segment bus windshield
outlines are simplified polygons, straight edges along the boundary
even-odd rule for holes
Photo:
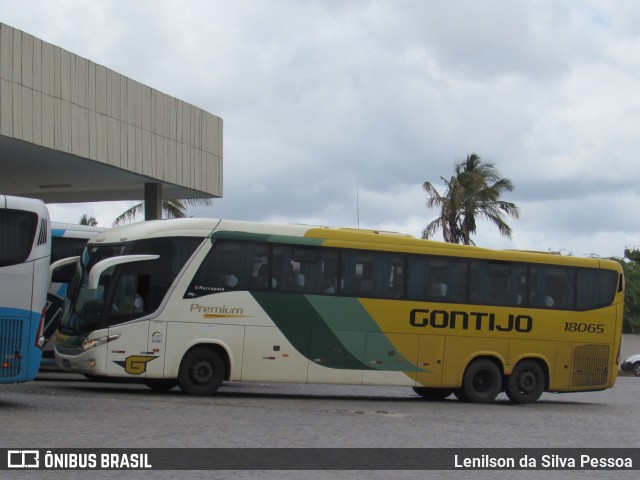
[[[101,260],[122,254],[126,247],[125,245],[109,245],[97,247],[86,248],[82,256],[74,274],[69,284],[69,290],[65,302],[63,317],[61,321],[60,330],[65,333],[79,333],[98,327],[101,310],[99,306],[104,303],[104,288],[102,287],[94,291],[90,291],[87,284],[89,272],[94,265]]]
[[[70,283],[59,331],[66,335],[76,335],[90,332],[96,329],[105,328],[112,324],[135,319],[151,313],[157,309],[173,281],[202,239],[192,238],[162,238],[148,239],[121,244],[94,246],[86,248]],[[107,268],[100,276],[97,288],[91,289],[89,283],[89,273],[97,263],[109,258],[136,254],[152,254],[158,257],[151,260],[120,264]]]

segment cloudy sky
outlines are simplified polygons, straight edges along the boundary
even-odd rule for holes
[[[492,224],[481,223],[475,241],[479,246],[560,251],[577,255],[622,256],[625,246],[640,247],[640,159],[640,2],[587,0],[464,0],[447,2],[426,0],[179,0],[59,0],[0,0],[0,21],[50,42],[224,118],[224,196],[208,208],[190,209],[191,215],[287,223],[307,223],[391,230],[418,235],[438,212],[426,209],[422,182],[430,181],[440,188],[440,177],[450,178],[455,163],[475,152],[514,182],[515,190],[502,197],[520,206],[521,218],[508,220],[514,231],[512,240],[501,238]],[[97,217],[101,226],[108,226],[131,202],[87,204],[78,208]],[[77,223],[78,206],[52,206],[52,219]]]

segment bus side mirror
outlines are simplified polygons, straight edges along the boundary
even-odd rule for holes
[[[56,276],[60,272],[63,267],[70,265],[77,262],[80,257],[75,255],[74,257],[70,257],[58,260],[54,262],[50,265],[50,269],[49,284],[50,284],[54,281],[58,281],[61,283],[65,283],[69,280],[67,278],[61,279],[57,279]]]
[[[104,271],[114,266],[122,264],[134,262],[155,260],[159,258],[159,255],[125,255],[121,256],[111,257],[98,262],[94,265],[89,274],[88,285],[89,290],[95,290],[98,288],[100,277]]]

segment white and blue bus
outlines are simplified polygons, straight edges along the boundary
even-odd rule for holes
[[[51,366],[55,365],[53,345],[50,341],[59,325],[69,281],[75,272],[75,264],[66,263],[58,268],[54,268],[52,272],[52,279],[47,293],[46,312],[44,327],[45,344],[43,350],[43,359],[42,364]],[[80,256],[88,240],[108,229],[99,227],[56,222],[51,222],[51,229],[52,242],[51,251],[51,264],[72,257]]]
[[[49,214],[45,204],[39,200],[0,195],[0,383],[18,383],[33,380],[39,369],[44,341],[43,331],[47,289],[49,282],[49,272],[51,248],[51,238]]]

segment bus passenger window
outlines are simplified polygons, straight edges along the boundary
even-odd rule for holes
[[[338,293],[338,257],[337,252],[331,250],[323,251],[322,268],[321,266],[322,278],[321,286],[322,292],[320,293],[333,294]]]
[[[451,267],[452,265],[450,261],[437,259],[430,262],[427,277],[427,287],[428,285],[427,297],[435,301],[442,301],[449,300],[451,296],[451,292],[449,286],[449,279]]]
[[[389,277],[388,288],[382,296],[390,298],[400,298],[404,296],[404,262],[402,257],[397,257],[392,260],[391,268],[388,271]]]
[[[616,272],[612,270],[579,269],[577,273],[577,310],[585,310],[599,308],[609,304],[613,301],[616,291],[618,276]]]
[[[214,270],[215,274],[213,280],[213,285],[221,287],[228,287],[232,288],[237,287],[241,273],[240,256],[238,252],[226,252],[218,251],[216,256],[214,253]]]
[[[345,252],[342,256],[342,268],[341,283],[343,283],[342,293],[351,296],[371,296],[373,288],[373,267],[371,255],[367,254],[361,254],[357,252]]]
[[[292,248],[288,246],[275,245],[272,250],[272,271],[273,282],[272,289],[285,291],[293,289],[291,273],[292,265]]]
[[[198,269],[185,294],[185,298],[194,298],[214,293],[236,288],[239,282],[241,272],[240,247],[235,242],[225,241],[222,240],[217,242],[207,255]]]
[[[290,273],[291,279],[290,283],[298,288],[302,291],[310,293],[337,293],[337,275],[338,255],[336,251],[332,249],[294,247],[294,253],[292,265]]]
[[[542,308],[567,309],[573,309],[575,305],[574,285],[575,271],[571,269],[559,267],[535,266],[531,268],[530,281],[531,279],[531,306]]]

